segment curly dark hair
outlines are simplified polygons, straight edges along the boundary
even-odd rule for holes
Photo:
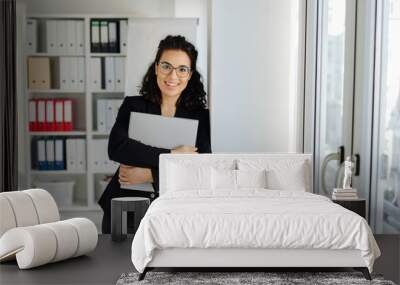
[[[184,36],[176,35],[177,36],[168,35],[167,37],[160,41],[155,59],[149,67],[142,81],[140,93],[145,99],[157,104],[161,105],[161,92],[158,86],[155,71],[155,66],[159,61],[163,52],[166,50],[180,50],[185,52],[189,57],[191,61],[191,69],[192,75],[187,86],[183,91],[176,104],[178,105],[182,104],[187,110],[205,109],[207,106],[206,93],[201,79],[201,75],[196,68],[196,64],[198,53],[193,44],[187,41]]]

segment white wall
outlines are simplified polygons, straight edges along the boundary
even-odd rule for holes
[[[197,62],[197,68],[203,77],[203,82],[207,90],[208,83],[208,72],[207,68],[208,54],[208,34],[207,36],[208,19],[207,15],[208,11],[208,0],[175,0],[175,17],[190,17],[199,19],[199,23],[197,31],[197,35],[196,48],[200,51]]]
[[[277,152],[302,151],[299,144],[301,133],[299,126],[302,93],[301,87],[298,83],[301,78],[300,68],[302,60],[301,51],[298,47],[299,29],[303,20],[300,16],[299,7],[303,5],[301,0],[284,0],[280,1],[270,0],[213,0],[211,4],[211,49],[210,86],[212,138],[213,152]]]
[[[131,14],[139,17],[143,16],[156,17],[169,17],[173,16],[175,11],[174,0],[112,0],[114,1],[106,0],[17,0],[17,2],[27,3],[27,14],[38,13],[59,13],[82,14]]]

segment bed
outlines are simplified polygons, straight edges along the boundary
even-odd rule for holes
[[[312,178],[311,155],[305,154],[220,154],[180,155],[162,154],[160,158],[160,197],[153,202],[142,220],[132,243],[132,263],[141,274],[138,279],[143,279],[147,271],[155,268],[190,267],[232,267],[242,271],[246,268],[295,267],[351,267],[362,271],[365,277],[369,280],[374,261],[381,254],[367,222],[360,216],[334,203],[326,197],[312,193]]]

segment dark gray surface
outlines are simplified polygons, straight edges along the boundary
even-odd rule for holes
[[[127,222],[127,220],[123,218],[124,212],[128,212],[133,213],[134,225],[132,233],[135,233],[139,226],[141,220],[144,216],[150,204],[150,199],[141,197],[122,197],[118,198],[113,198],[111,202],[111,235],[113,241],[123,241],[127,238],[126,234],[128,231],[123,230],[124,226]]]
[[[19,270],[16,262],[9,262],[0,264],[0,285],[17,284],[115,284],[122,273],[135,271],[130,258],[132,240],[133,236],[130,235],[124,242],[111,242],[111,235],[99,235],[99,239],[98,244],[95,250],[86,256],[83,256],[26,270]]]
[[[0,264],[0,285],[19,284],[115,284],[122,273],[133,272],[135,271],[130,258],[132,237],[131,234],[124,242],[112,242],[110,235],[100,235],[98,244],[96,250],[88,255],[52,264],[45,265],[34,269],[26,270],[19,270],[16,262],[11,262]],[[386,279],[399,283],[400,254],[400,236],[395,236],[377,235],[375,237],[382,252],[382,256],[376,261],[373,272],[383,274]]]

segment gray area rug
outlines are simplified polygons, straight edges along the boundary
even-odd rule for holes
[[[197,284],[211,284],[215,285],[220,284],[226,285],[239,284],[288,284],[326,284],[331,285],[363,284],[396,285],[392,281],[384,280],[382,276],[378,275],[372,275],[373,281],[366,280],[361,272],[148,272],[144,280],[138,281],[139,273],[130,273],[122,274],[115,285],[136,285],[155,284],[159,285],[168,284],[176,285]]]

